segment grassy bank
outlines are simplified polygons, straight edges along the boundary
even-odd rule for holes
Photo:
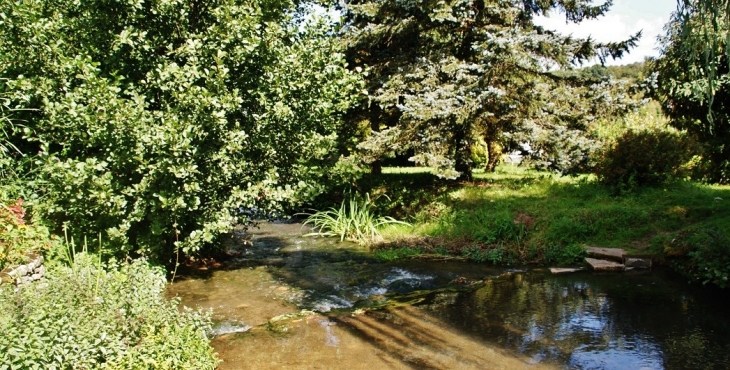
[[[705,185],[697,183],[680,181],[658,188],[645,188],[623,193],[599,184],[589,177],[562,177],[548,173],[528,170],[506,164],[493,173],[476,173],[474,181],[457,183],[440,180],[424,169],[412,168],[407,169],[389,168],[382,175],[364,177],[357,185],[360,190],[369,192],[376,201],[377,211],[412,223],[412,227],[396,225],[383,230],[384,242],[374,246],[380,256],[387,259],[432,254],[463,257],[474,260],[506,265],[523,264],[564,265],[574,263],[583,257],[583,247],[587,245],[601,247],[621,247],[632,253],[654,253],[658,258],[673,257],[675,261],[688,258],[706,243],[700,240],[730,234],[730,187]],[[722,237],[715,244],[724,244]]]

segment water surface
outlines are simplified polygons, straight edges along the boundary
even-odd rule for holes
[[[265,368],[345,368],[349,369],[400,368],[475,369],[494,368],[647,369],[730,369],[730,324],[725,310],[730,300],[725,292],[688,284],[661,271],[602,274],[586,272],[555,276],[542,269],[506,269],[477,264],[450,262],[415,262],[385,263],[375,260],[362,247],[329,239],[303,237],[299,224],[267,223],[245,235],[239,231],[231,247],[238,256],[218,270],[198,272],[172,284],[168,294],[180,296],[186,306],[213,308],[215,324],[213,344],[223,361],[220,369]]]

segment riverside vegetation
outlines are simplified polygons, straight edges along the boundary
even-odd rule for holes
[[[368,181],[367,189],[375,193],[384,193],[396,201],[381,204],[380,211],[402,217],[412,222],[414,226],[391,226],[382,231],[388,242],[374,245],[375,253],[385,259],[400,257],[416,258],[454,256],[501,265],[568,265],[578,263],[584,256],[584,245],[623,248],[632,253],[654,255],[696,281],[726,286],[730,270],[725,257],[730,251],[726,236],[730,234],[730,188],[682,181],[665,184],[661,187],[645,188],[620,193],[587,177],[571,178],[504,165],[494,173],[476,173],[473,181],[455,186],[439,179],[428,172],[402,173],[394,169]]]
[[[730,191],[729,186],[704,184],[687,180],[700,167],[693,142],[680,132],[669,127],[654,103],[618,121],[598,121],[592,129],[608,145],[593,154],[594,174],[566,176],[508,164],[501,165],[493,172],[475,171],[472,181],[452,182],[434,175],[432,169],[423,167],[385,168],[381,175],[365,175],[351,187],[380,200],[366,211],[409,221],[412,225],[388,225],[381,230],[385,241],[370,244],[376,256],[388,260],[403,258],[459,258],[499,265],[569,265],[579,263],[585,255],[584,246],[623,248],[630,253],[654,255],[658,262],[669,265],[693,281],[728,287],[730,245],[726,236],[730,234]],[[348,218],[347,212],[336,212],[340,219],[356,224],[366,217]],[[329,225],[317,224],[327,230]]]
[[[99,368],[211,368],[217,365],[204,332],[211,323],[205,313],[178,312],[175,304],[159,297],[168,274],[182,262],[219,254],[234,224],[250,225],[254,218],[334,207],[310,220],[323,232],[372,242],[378,232],[385,239],[373,247],[381,258],[437,256],[504,264],[570,264],[582,256],[583,244],[626,247],[635,252],[652,251],[695,281],[728,285],[728,188],[694,181],[721,184],[730,180],[727,59],[728,0],[704,0],[678,10],[663,41],[663,57],[648,64],[647,79],[617,80],[593,73],[553,73],[543,68],[550,63],[568,70],[591,58],[617,58],[632,49],[640,35],[607,44],[567,37],[535,25],[534,17],[558,10],[574,23],[604,15],[610,6],[584,1],[504,1],[460,0],[448,3],[386,1],[222,0],[85,1],[0,0],[0,269],[22,264],[39,253],[48,261],[47,283],[21,287],[1,286],[0,328],[6,333],[0,340],[1,368],[33,368],[45,364]],[[437,175],[378,173],[383,162],[397,155],[431,166]],[[623,119],[651,98],[659,101],[668,122],[636,115],[632,123]],[[91,256],[66,257],[68,247],[99,238],[103,243],[88,246]],[[522,151],[525,167],[496,166],[513,149]],[[328,19],[317,6],[340,8],[342,20]],[[336,193],[349,186],[360,199]]]

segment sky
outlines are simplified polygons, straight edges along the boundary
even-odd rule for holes
[[[624,40],[639,30],[643,30],[643,35],[637,47],[621,59],[616,61],[609,59],[606,65],[620,65],[643,61],[645,57],[658,56],[656,39],[658,35],[663,34],[663,27],[668,21],[671,14],[676,8],[677,0],[614,0],[611,10],[602,17],[595,20],[585,21],[579,24],[566,23],[564,14],[555,12],[548,17],[539,17],[535,23],[564,34],[571,34],[575,37],[582,38],[590,36],[596,41],[603,42]],[[584,64],[588,66],[598,61]]]

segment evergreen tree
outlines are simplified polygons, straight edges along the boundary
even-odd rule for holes
[[[622,42],[602,44],[590,39],[576,39],[542,28],[533,22],[534,17],[553,11],[563,12],[568,22],[577,22],[602,16],[609,8],[611,1],[596,7],[586,0],[515,1],[510,0],[348,0],[343,5],[348,46],[348,60],[351,66],[369,68],[367,81],[370,98],[355,114],[361,119],[369,121],[373,133],[360,146],[363,159],[376,163],[382,157],[411,151],[415,155],[410,159],[417,163],[438,168],[440,175],[447,177],[470,176],[472,168],[470,161],[470,147],[480,136],[487,143],[489,155],[488,169],[494,169],[502,150],[518,147],[516,138],[534,130],[527,126],[533,123],[551,131],[550,125],[561,125],[568,136],[575,136],[575,120],[582,112],[563,112],[570,122],[559,122],[547,113],[555,109],[550,95],[570,94],[559,99],[592,95],[591,90],[580,83],[554,75],[550,70],[556,67],[566,68],[595,57],[602,61],[619,57],[635,44],[640,33]]]

